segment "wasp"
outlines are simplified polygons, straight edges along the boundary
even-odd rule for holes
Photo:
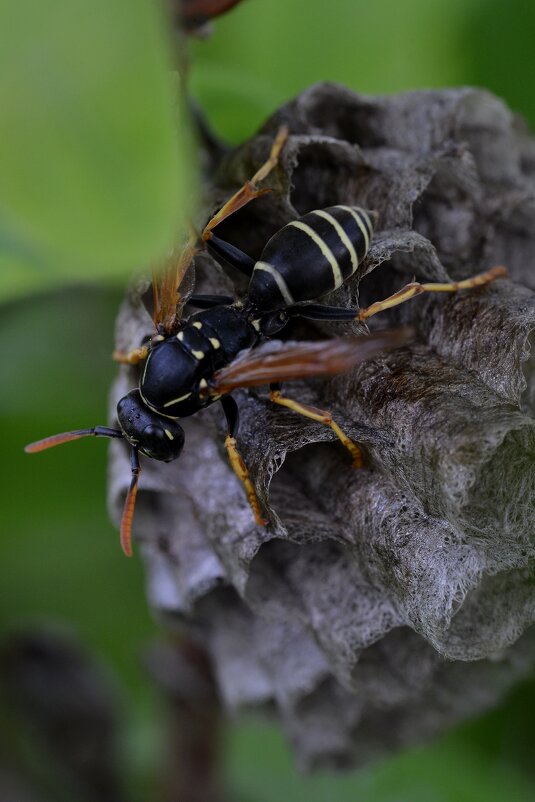
[[[26,446],[27,452],[35,452],[89,435],[125,439],[130,445],[132,479],[125,501],[120,528],[121,545],[126,555],[131,555],[131,530],[140,472],[139,454],[167,462],[177,459],[183,449],[185,437],[179,421],[219,401],[227,421],[226,448],[232,468],[242,483],[257,524],[264,525],[261,505],[237,445],[239,425],[238,405],[231,394],[234,389],[270,385],[270,401],[330,427],[343,446],[350,452],[355,468],[363,465],[362,451],[338,425],[329,411],[305,405],[283,393],[282,381],[341,373],[379,352],[406,343],[412,334],[407,329],[320,341],[282,344],[279,350],[266,349],[266,341],[281,331],[292,317],[334,321],[365,321],[376,313],[399,304],[423,292],[450,292],[482,286],[507,273],[501,266],[461,282],[424,284],[412,282],[391,296],[364,309],[343,308],[314,302],[349,280],[366,256],[373,234],[372,213],[352,205],[340,205],[312,211],[284,226],[269,240],[257,261],[214,234],[215,226],[267,190],[257,186],[274,169],[289,132],[282,128],[275,139],[268,159],[210,220],[202,233],[203,242],[216,259],[222,259],[250,278],[246,298],[180,294],[182,283],[196,250],[192,239],[160,280],[153,279],[153,304],[156,333],[148,343],[126,354],[117,354],[118,361],[142,365],[140,384],[117,403],[118,429],[101,426],[54,435]],[[182,319],[180,312],[186,302],[200,310]]]

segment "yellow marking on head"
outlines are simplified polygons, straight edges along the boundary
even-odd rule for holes
[[[167,429],[164,430],[166,435],[170,440],[174,440],[174,438],[171,432]]]
[[[191,392],[163,404],[164,409],[165,408],[175,404],[188,398],[193,394]]]
[[[200,389],[204,389],[208,387],[208,384],[205,378],[201,379],[199,385]]]
[[[209,338],[209,340],[213,348],[216,349],[220,348],[221,344],[219,340],[216,338]]]
[[[324,241],[320,235],[312,229],[312,227],[298,220],[297,221],[293,221],[287,225],[298,229],[307,234],[319,248],[321,252],[331,266],[334,282],[334,288],[339,287],[344,281],[338,262],[331,250]]]
[[[202,360],[203,359],[205,355],[203,351],[199,351],[193,350],[192,353],[194,357],[198,360]]]
[[[196,321],[192,324],[193,326],[193,327],[197,329],[201,329],[202,327],[202,322],[198,321]]]
[[[158,335],[154,335],[152,338],[152,342],[160,342],[166,339],[165,338],[163,335],[159,334]]]

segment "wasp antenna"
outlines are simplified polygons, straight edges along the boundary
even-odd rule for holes
[[[57,434],[34,442],[26,445],[24,449],[26,453],[36,453],[61,444],[87,436],[100,436],[114,438],[123,438],[123,431],[100,426],[89,429],[83,429]]]
[[[120,527],[120,539],[122,550],[126,556],[131,557],[132,553],[131,530],[138,488],[139,477],[141,470],[139,462],[138,449],[132,446],[131,455],[131,460],[132,480],[124,504]]]

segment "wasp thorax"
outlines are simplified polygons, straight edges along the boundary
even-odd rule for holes
[[[185,436],[182,427],[175,421],[161,416],[149,409],[143,401],[139,390],[133,390],[119,401],[117,407],[118,421],[126,439],[133,445],[137,446],[141,452],[150,457],[159,460],[169,462],[177,458],[180,454],[183,448]]]
[[[287,323],[289,318],[287,312],[284,310],[279,310],[264,314],[259,320],[259,329],[262,334],[269,337],[274,335],[284,328]]]

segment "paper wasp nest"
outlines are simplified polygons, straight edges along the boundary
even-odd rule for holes
[[[145,460],[134,530],[146,569],[149,602],[170,626],[189,626],[212,658],[222,699],[227,709],[268,705],[279,716],[301,763],[309,766],[358,764],[380,754],[426,738],[497,702],[507,688],[530,669],[535,659],[535,577],[533,572],[535,507],[535,377],[528,339],[535,324],[535,143],[520,120],[490,93],[469,89],[410,93],[392,97],[364,97],[332,84],[314,86],[278,111],[252,140],[226,157],[207,188],[206,218],[265,160],[278,125],[285,122],[292,132],[277,169],[265,182],[276,191],[246,207],[217,232],[256,258],[270,235],[291,219],[313,209],[340,203],[359,205],[379,213],[376,235],[360,275],[327,299],[328,303],[369,305],[413,279],[437,281],[465,278],[497,264],[506,264],[512,280],[499,280],[482,290],[450,295],[424,295],[370,320],[370,328],[413,323],[418,333],[412,345],[369,361],[346,376],[285,386],[290,396],[332,410],[338,423],[365,449],[368,467],[357,472],[329,429],[269,403],[266,390],[237,393],[242,422],[238,443],[271,519],[270,527],[257,527],[224,452],[224,418],[218,405],[185,422],[187,441],[183,456],[171,465]],[[118,347],[135,347],[152,324],[133,291],[118,318]],[[243,278],[225,273],[206,255],[196,258],[198,292],[244,290]],[[111,507],[117,520],[130,476],[126,448],[114,442],[111,469]],[[284,332],[292,340],[357,331],[359,326],[307,323]],[[136,384],[134,371],[121,369],[114,400]]]

